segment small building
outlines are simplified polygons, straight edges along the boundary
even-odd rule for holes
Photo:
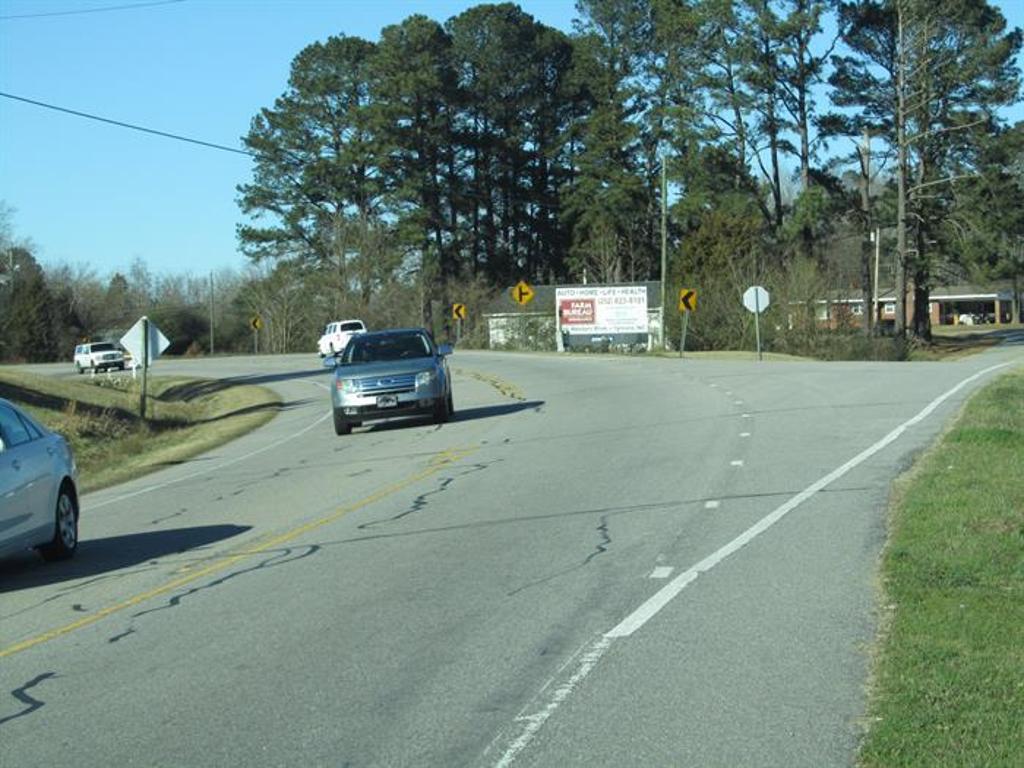
[[[929,296],[929,308],[932,326],[959,325],[1001,324],[1013,322],[1014,298],[1012,287],[995,285],[991,286],[962,285],[940,286],[932,289]],[[817,301],[816,318],[819,323],[834,329],[860,327],[864,311],[862,296],[846,292],[838,292],[827,299],[821,299]],[[891,326],[896,322],[896,291],[892,287],[879,290],[875,316],[880,326]],[[907,323],[913,319],[913,293],[908,291],[907,304]],[[1024,296],[1018,296],[1017,300],[1019,308]]]

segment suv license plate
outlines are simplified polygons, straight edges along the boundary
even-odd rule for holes
[[[378,408],[393,408],[398,406],[398,398],[394,395],[383,395],[378,397],[376,403]]]

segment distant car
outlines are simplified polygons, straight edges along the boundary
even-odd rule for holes
[[[86,370],[101,371],[109,369],[125,370],[125,356],[120,347],[111,342],[92,342],[76,346],[73,360],[76,371],[80,374]]]
[[[446,421],[454,412],[451,378],[446,358],[453,352],[449,345],[436,346],[425,329],[397,329],[363,333],[354,337],[341,355],[328,357],[323,364],[334,369],[331,392],[335,432],[339,435],[349,434],[353,428],[367,421],[398,417],[430,415],[437,424]]]
[[[35,546],[48,561],[70,558],[77,550],[79,509],[77,487],[77,470],[71,448],[63,437],[48,430],[7,400],[0,399],[0,557]]]
[[[352,319],[329,323],[325,328],[323,335],[319,339],[318,346],[320,357],[342,353],[352,336],[368,331],[362,320]]]

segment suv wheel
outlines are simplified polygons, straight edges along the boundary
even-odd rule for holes
[[[333,412],[334,427],[336,435],[341,436],[350,434],[352,430],[352,424],[346,420],[343,414],[337,408]]]

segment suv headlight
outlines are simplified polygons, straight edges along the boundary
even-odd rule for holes
[[[359,385],[357,380],[351,379],[338,378],[336,381],[336,387],[339,392],[351,394],[352,393],[359,393]]]
[[[437,377],[436,371],[431,370],[423,371],[417,374],[415,383],[417,388],[426,387],[432,384]]]

